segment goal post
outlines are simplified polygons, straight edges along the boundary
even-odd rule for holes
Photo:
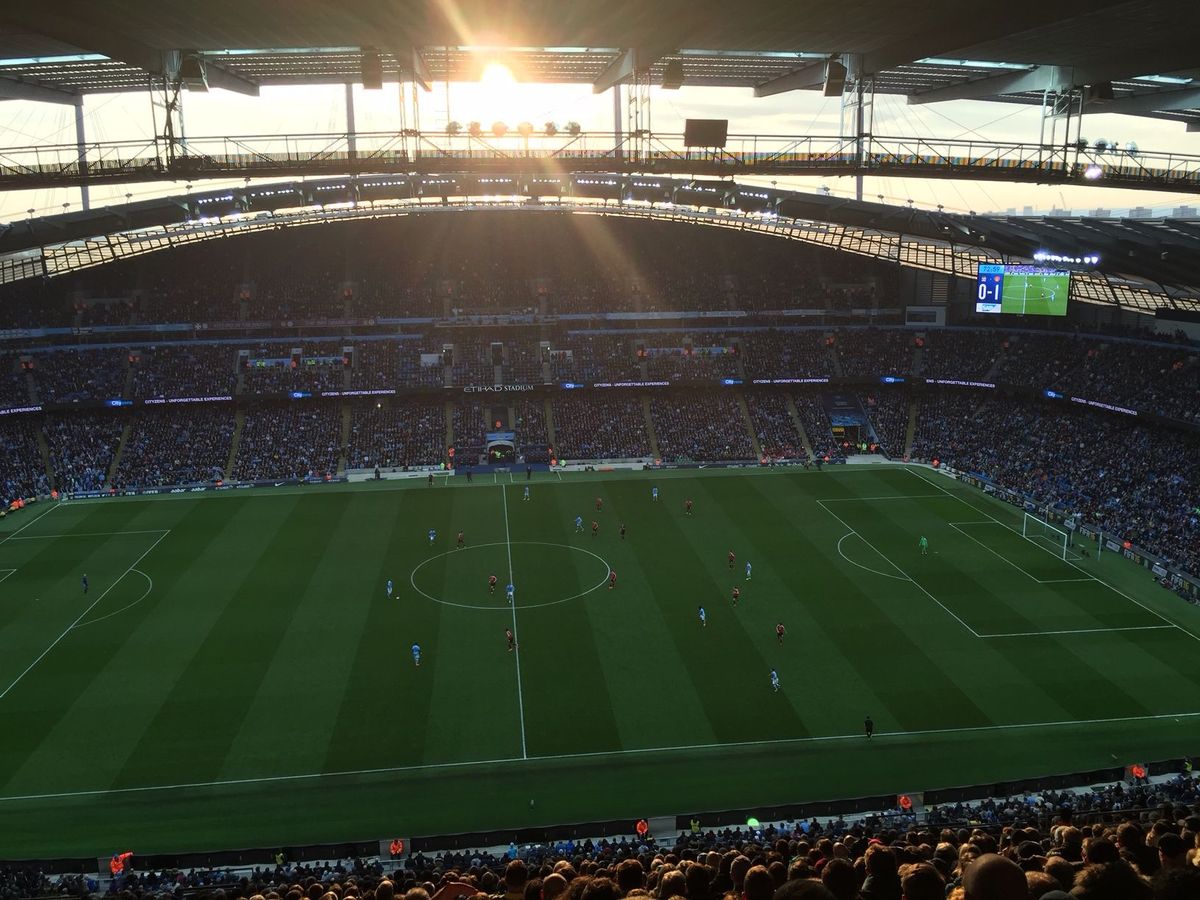
[[[1069,533],[1064,529],[1056,527],[1040,517],[1032,515],[1026,512],[1023,517],[1022,528],[1022,536],[1026,539],[1052,550],[1057,555],[1066,561],[1070,540]]]

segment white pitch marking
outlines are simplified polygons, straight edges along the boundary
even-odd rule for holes
[[[1,701],[71,630],[75,628],[100,601],[162,541],[171,532],[167,531],[162,534],[114,581],[48,646],[37,657],[21,674],[16,677],[0,695]]]
[[[271,776],[197,782],[8,796],[0,796],[0,803],[128,794],[299,781],[395,774],[442,769],[485,767],[516,763],[533,763],[602,757],[747,748],[765,746],[858,741],[865,741],[861,732],[849,734],[686,745],[524,757],[511,757],[471,761]],[[1001,724],[907,731],[875,732],[874,738],[904,738],[976,733],[996,731],[1026,730],[1198,718],[1200,711],[1133,716],[1044,722]]]

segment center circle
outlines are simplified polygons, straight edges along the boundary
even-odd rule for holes
[[[436,603],[460,608],[488,610],[509,610],[513,608],[506,602],[505,591],[511,564],[515,574],[514,593],[516,609],[530,609],[557,605],[581,598],[605,586],[608,582],[610,567],[607,561],[592,551],[571,545],[537,541],[512,541],[478,544],[439,553],[419,563],[410,573],[410,584],[418,594]],[[569,557],[577,553],[589,557],[588,570],[595,571],[599,580],[589,586],[591,576],[579,571]],[[494,595],[488,592],[487,578],[494,573],[498,579]],[[522,584],[521,572],[532,573],[536,567],[536,575]],[[439,576],[440,569],[441,587],[435,588],[426,582]],[[517,548],[518,564],[512,564],[513,548]],[[447,599],[439,594],[446,593],[447,586],[455,599]],[[529,565],[530,558],[536,559],[536,566]],[[535,579],[540,585],[536,588],[530,586]],[[574,572],[577,578],[571,579],[568,573]],[[486,556],[481,564],[478,559],[481,555]]]

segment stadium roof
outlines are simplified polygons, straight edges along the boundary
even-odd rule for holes
[[[599,90],[648,68],[651,81],[661,83],[669,64],[681,63],[685,85],[753,87],[758,96],[823,86],[828,56],[842,55],[854,71],[874,76],[876,91],[907,96],[912,104],[962,98],[1041,104],[1045,92],[1081,86],[1098,86],[1088,111],[1126,113],[1181,121],[1200,131],[1200,5],[1190,0],[1014,0],[988,5],[939,0],[918,4],[873,0],[701,4],[679,0],[456,0],[292,0],[287,4],[218,0],[193,5],[171,4],[168,12],[160,0],[51,0],[40,4],[8,4],[0,16],[0,96],[72,103],[82,94],[143,89],[191,50],[202,54],[211,86],[253,94],[263,85],[357,82],[362,78],[364,47],[379,54],[385,79],[475,80],[486,62],[501,59],[526,82],[592,83]]]
[[[768,233],[955,276],[973,279],[978,262],[1028,262],[1042,250],[1069,257],[1099,256],[1099,263],[1076,268],[1072,298],[1150,312],[1165,308],[1200,312],[1200,220],[966,216],[730,182],[668,177],[582,174],[552,177],[489,176],[485,186],[474,176],[371,176],[269,183],[151,200],[0,225],[0,283],[61,274],[185,243],[293,225],[398,215],[467,212],[478,209],[547,210],[672,219]]]

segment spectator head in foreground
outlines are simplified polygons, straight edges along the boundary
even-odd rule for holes
[[[1026,878],[1024,873],[1017,864],[1006,858],[993,853],[983,855],[974,860],[966,870],[963,880],[964,894],[965,900],[1026,900],[1028,893]]]
[[[774,893],[772,900],[838,900],[821,882],[811,880],[794,880],[786,883]]]

